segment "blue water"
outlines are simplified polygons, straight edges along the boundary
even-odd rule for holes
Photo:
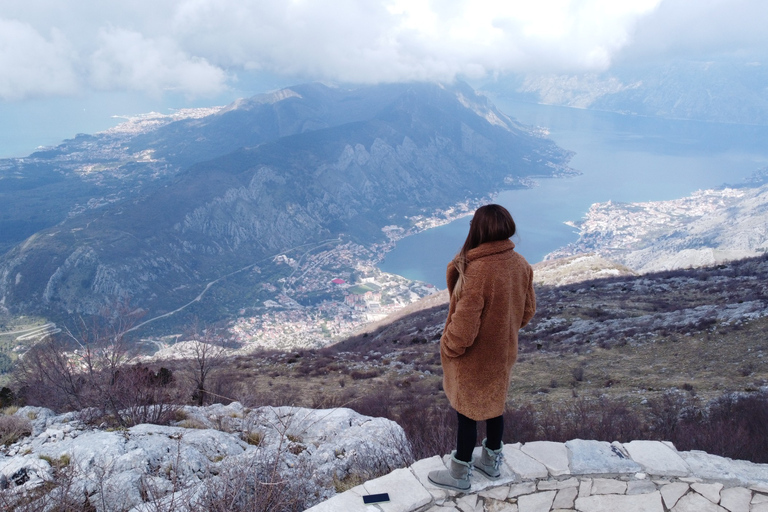
[[[495,200],[510,210],[518,226],[518,233],[513,239],[519,252],[532,263],[541,261],[546,254],[576,239],[576,231],[563,223],[582,218],[592,203],[611,200],[617,202],[636,202],[666,200],[684,197],[697,190],[739,183],[755,171],[768,165],[768,127],[655,119],[584,110],[508,102],[496,97],[495,102],[501,110],[525,124],[547,127],[550,131],[550,138],[562,147],[577,152],[569,164],[584,174],[576,177],[561,179],[541,179],[536,188],[501,192]],[[445,287],[445,267],[462,245],[467,233],[469,218],[464,218],[401,240],[380,265],[382,270],[431,283],[440,288]]]

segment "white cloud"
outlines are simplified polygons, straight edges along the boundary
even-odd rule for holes
[[[763,0],[664,0],[657,10],[638,22],[633,44],[627,47],[620,56],[625,59],[649,58],[664,59],[677,56],[706,58],[716,54],[753,55],[765,58],[768,47],[768,32],[765,28],[765,21],[768,17],[768,3]]]
[[[78,80],[72,64],[72,55],[64,37],[55,29],[51,29],[51,35],[48,40],[28,24],[13,20],[0,19],[0,99],[19,99],[27,97],[55,95],[67,95],[76,92],[78,88]]]
[[[768,4],[762,0],[414,0],[135,0],[125,2],[38,0],[2,0],[0,16],[0,98],[8,100],[33,96],[71,94],[79,88],[143,91],[157,94],[170,90],[196,96],[219,93],[242,71],[262,70],[297,79],[325,79],[356,82],[449,79],[461,74],[476,77],[499,72],[531,71],[556,73],[603,70],[620,57],[668,54],[681,49],[688,51],[768,47],[761,21],[768,17]]]
[[[123,89],[143,91],[156,95],[168,90],[181,91],[189,95],[197,96],[216,93],[224,87],[226,79],[225,73],[219,68],[208,63],[205,59],[188,55],[179,49],[174,41],[166,36],[156,39],[147,39],[140,33],[124,29],[113,28],[100,30],[98,48],[89,58],[89,82],[95,88],[103,90]]]

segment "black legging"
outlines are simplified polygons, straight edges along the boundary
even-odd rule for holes
[[[477,437],[477,421],[471,419],[457,412],[458,417],[457,444],[456,458],[461,461],[468,462],[472,460],[472,453],[476,445]],[[493,450],[499,449],[501,445],[504,426],[502,415],[497,417],[486,420],[486,448]]]

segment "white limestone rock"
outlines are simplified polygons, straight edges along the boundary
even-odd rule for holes
[[[668,445],[664,443],[656,441],[632,441],[623,445],[634,461],[641,465],[650,474],[661,476],[676,476],[681,477],[689,475],[691,470],[679,454]]]
[[[558,491],[554,501],[552,507],[556,509],[569,509],[573,508],[574,504],[576,498],[579,490],[575,487],[566,487]]]
[[[518,506],[519,512],[548,512],[551,508],[556,495],[556,491],[546,491],[533,494],[520,496],[518,499]]]
[[[544,441],[527,442],[521,447],[521,451],[546,466],[552,476],[557,476],[570,474],[568,451],[566,447],[563,443]]]
[[[678,501],[689,489],[689,484],[682,482],[674,482],[663,486],[660,490],[666,507],[670,509],[673,508]]]
[[[66,466],[73,478],[67,494],[77,500],[114,504],[113,510],[149,510],[144,502],[149,488],[156,507],[177,495],[200,500],[226,486],[227,480],[257,477],[265,481],[275,478],[302,486],[300,493],[308,505],[334,495],[334,478],[342,480],[357,471],[386,473],[405,464],[410,457],[410,449],[402,429],[394,422],[381,418],[366,417],[348,409],[319,410],[266,407],[247,412],[240,404],[234,403],[227,406],[217,405],[201,408],[186,408],[186,420],[198,426],[213,425],[227,430],[189,428],[143,424],[117,431],[104,431],[84,426],[73,413],[56,416],[47,409],[25,408],[18,411],[30,417],[35,426],[33,435],[8,448],[12,456],[0,458],[0,479],[4,478],[12,493],[22,493],[47,481],[53,481],[54,470],[47,461]],[[247,444],[239,437],[242,431],[261,433],[261,442],[258,447]],[[63,492],[53,488],[52,493]]]
[[[614,448],[609,442],[576,439],[565,443],[566,448],[570,451],[571,457],[570,468],[572,474],[626,474],[635,473],[643,469],[636,462],[626,457],[622,451]]]
[[[713,503],[719,504],[720,500],[720,492],[723,488],[723,484],[719,483],[713,483],[709,484],[701,483],[693,483],[691,486],[692,489],[706,498]]]
[[[524,480],[529,480],[541,478],[546,478],[550,475],[546,466],[533,458],[524,453],[518,448],[508,445],[504,445],[502,452],[504,456],[502,464],[507,467],[513,472],[517,474]]]
[[[713,503],[699,494],[698,493],[692,492],[683,496],[671,510],[671,512],[727,512],[727,510]]]
[[[631,496],[610,494],[585,497],[576,498],[575,509],[581,512],[664,512],[660,492]]]
[[[627,495],[644,494],[653,492],[657,490],[657,486],[652,481],[646,480],[633,480],[628,482],[628,484],[626,493]]]
[[[388,474],[363,484],[364,489],[370,494],[388,493],[391,501],[378,505],[387,512],[409,512],[428,504],[433,500],[430,493],[426,491],[409,469],[398,469]]]
[[[619,480],[604,478],[597,478],[592,481],[591,495],[619,494],[625,494],[627,487],[627,482]]]
[[[720,493],[721,500],[720,501],[721,506],[731,512],[749,512],[750,502],[752,498],[752,493],[748,489],[741,487],[732,487],[734,488],[723,489]]]
[[[699,451],[680,452],[683,459],[690,468],[693,475],[701,479],[741,485],[768,484],[768,464],[755,464],[750,462],[731,459],[714,455]]]

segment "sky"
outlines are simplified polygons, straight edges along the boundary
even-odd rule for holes
[[[768,35],[761,25],[768,17],[768,2],[761,0],[433,0],[129,0],[120,3],[97,0],[1,0],[0,5],[0,156],[22,156],[38,145],[51,145],[78,132],[92,132],[116,124],[114,116],[184,107],[225,104],[236,98],[304,81],[317,80],[353,83],[371,83],[420,80],[489,80],[508,73],[573,73],[608,70],[614,65],[673,58],[708,58],[712,55],[740,55],[760,62],[768,48]]]

